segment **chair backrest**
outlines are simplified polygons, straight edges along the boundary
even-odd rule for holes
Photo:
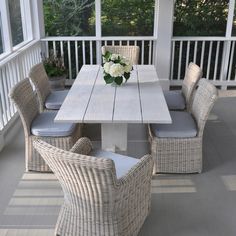
[[[198,136],[202,136],[203,134],[204,127],[207,120],[209,114],[218,96],[218,91],[216,87],[207,80],[205,79],[200,79],[198,88],[194,97],[192,106],[191,108],[191,112],[194,117],[198,127]]]
[[[66,203],[76,208],[82,208],[83,212],[80,211],[80,217],[90,218],[88,224],[94,224],[95,220],[99,220],[94,218],[98,215],[96,213],[105,215],[111,213],[114,209],[114,202],[115,182],[116,178],[114,162],[112,160],[103,158],[98,158],[74,153],[57,148],[39,139],[33,143],[35,148],[40,154],[58,179],[62,187],[64,194]]]
[[[44,104],[47,97],[50,93],[51,92],[48,77],[44,68],[43,63],[41,63],[34,65],[31,69],[29,75],[30,78],[35,87],[36,92],[38,97],[40,109],[41,113],[44,109]]]
[[[120,54],[130,60],[133,65],[138,64],[139,58],[139,52],[140,50],[138,46],[103,46],[102,49],[102,54],[104,55],[106,51],[108,51],[112,53],[115,53]]]
[[[200,67],[194,63],[191,62],[186,70],[185,75],[182,86],[182,92],[185,97],[187,108],[189,111],[193,101],[193,94],[196,88],[197,84],[199,80],[202,76],[202,71]]]
[[[39,112],[39,108],[38,101],[36,97],[36,95],[33,91],[30,81],[28,78],[25,79],[17,83],[11,90],[9,94],[10,99],[13,101],[18,111],[22,121],[25,134],[25,135],[29,136],[31,132],[30,130],[31,128],[31,124],[33,120],[37,115]]]

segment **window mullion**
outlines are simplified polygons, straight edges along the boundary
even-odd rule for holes
[[[4,52],[8,53],[13,51],[12,43],[12,38],[11,31],[10,18],[9,13],[8,0],[2,0],[0,5],[0,9],[2,22],[2,32],[4,32],[2,36]]]
[[[31,8],[29,0],[20,0],[21,14],[22,24],[24,40],[25,41],[31,40],[33,38],[32,29],[32,21],[31,12]]]

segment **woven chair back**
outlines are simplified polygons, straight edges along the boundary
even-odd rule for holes
[[[197,84],[199,80],[202,76],[202,71],[200,67],[194,63],[191,62],[186,70],[186,71],[182,86],[182,91],[185,97],[187,106],[187,110],[189,110],[192,104],[193,94],[196,88]]]
[[[33,91],[31,84],[28,78],[26,78],[15,85],[11,90],[9,94],[10,99],[14,102],[21,118],[23,124],[25,135],[30,135],[31,124],[33,120],[37,115],[39,112],[39,107],[36,95]]]
[[[100,209],[93,209],[91,208],[101,207],[101,203],[107,209],[115,203],[112,202],[115,183],[115,167],[113,161],[109,159],[100,158],[74,153],[57,148],[41,140],[38,140],[34,142],[34,146],[57,177],[63,189],[63,190],[67,204],[76,205],[84,208],[84,214],[91,214],[92,218],[93,210],[98,213]],[[102,201],[98,204],[96,205],[97,201]]]
[[[112,53],[120,54],[130,60],[133,65],[138,64],[139,58],[139,52],[140,50],[138,46],[103,46],[102,49],[102,54],[104,55],[106,51],[108,51]]]
[[[215,86],[205,79],[200,79],[198,88],[194,97],[193,102],[191,109],[191,112],[195,119],[197,123],[198,127],[198,136],[202,136],[203,134],[204,127],[207,120],[209,114],[218,96],[218,91]]]
[[[43,63],[41,63],[34,65],[31,69],[29,75],[30,78],[35,87],[36,92],[38,97],[40,109],[40,111],[43,111],[44,109],[44,104],[47,97],[50,93],[51,92],[50,87],[49,80],[48,82],[48,77],[44,68]]]

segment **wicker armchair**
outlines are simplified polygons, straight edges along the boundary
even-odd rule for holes
[[[114,235],[121,236],[133,236],[137,235],[145,220],[150,210],[151,186],[151,182],[153,163],[152,159],[150,155],[146,155],[139,160],[127,173],[119,178],[117,178],[117,168],[112,160],[108,158],[88,156],[92,148],[89,138],[81,138],[69,152],[54,147],[40,140],[34,142],[34,146],[39,152],[53,171],[61,184],[64,194],[64,201],[56,224],[55,235],[72,236],[110,236]]]
[[[211,109],[212,108],[217,97],[218,92],[214,85],[213,85],[205,79],[200,79],[199,86],[196,92],[191,109],[191,114],[187,112],[174,111],[170,112],[173,122],[169,125],[159,125],[155,124],[149,125],[149,138],[151,145],[151,153],[154,159],[154,173],[192,173],[196,172],[200,173],[202,170],[202,142],[204,127]],[[187,116],[188,119],[184,120]]]
[[[37,94],[40,108],[40,112],[44,111],[45,109],[48,110],[58,110],[62,104],[64,100],[67,95],[69,90],[53,91],[50,88],[48,77],[44,68],[43,63],[40,63],[33,66],[30,71],[29,76],[34,86],[35,86],[35,90]]]
[[[24,130],[25,140],[25,151],[26,167],[26,171],[32,170],[33,171],[43,171],[47,172],[51,171],[48,166],[39,154],[33,147],[33,141],[39,137],[45,141],[63,149],[68,150],[71,148],[81,135],[81,125],[74,125],[71,130],[71,134],[67,136],[61,136],[59,137],[54,135],[42,137],[43,136],[36,136],[32,134],[32,123],[39,117],[43,114],[53,116],[48,126],[53,128],[53,119],[56,114],[55,110],[51,112],[48,111],[40,114],[38,102],[35,94],[32,89],[29,79],[28,78],[21,81],[13,87],[9,95],[15,104],[21,118]],[[60,129],[65,124],[54,124],[56,129]],[[58,132],[55,132],[56,135]]]
[[[139,58],[139,52],[140,50],[138,46],[103,46],[102,49],[102,54],[104,55],[106,51],[108,51],[112,53],[117,53],[122,55],[130,60],[132,64],[138,64]]]
[[[202,71],[200,67],[197,65],[191,62],[188,67],[186,71],[182,86],[182,90],[178,90],[164,91],[164,95],[169,109],[172,110],[184,110],[187,108],[188,112],[189,111],[193,101],[193,96],[198,82],[202,75]]]

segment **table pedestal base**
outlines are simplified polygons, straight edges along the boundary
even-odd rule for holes
[[[111,151],[115,152],[116,150],[121,151],[126,151],[127,149],[127,124],[107,123],[103,123],[105,124],[101,124],[101,131],[102,149],[104,150]]]

